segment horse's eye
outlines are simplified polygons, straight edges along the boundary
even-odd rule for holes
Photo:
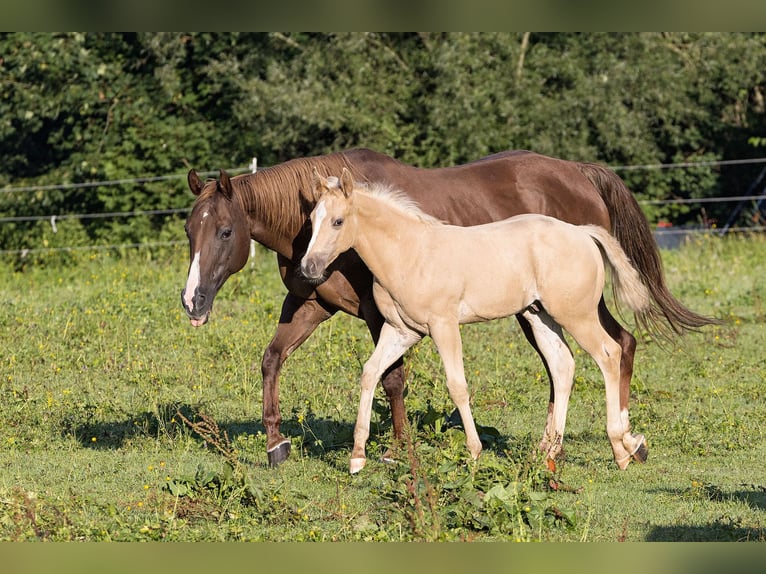
[[[232,230],[228,228],[221,230],[220,237],[223,239],[228,239],[232,234]]]
[[[332,225],[337,228],[342,226],[344,222],[343,218],[338,218],[333,221]]]

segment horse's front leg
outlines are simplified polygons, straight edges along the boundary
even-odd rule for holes
[[[379,339],[373,353],[364,366],[360,384],[361,392],[357,418],[354,431],[354,445],[352,451],[349,469],[352,474],[358,473],[366,464],[366,443],[369,437],[370,423],[375,386],[384,372],[410,348],[422,338],[419,334],[409,330],[396,328],[385,322],[381,330]]]
[[[290,453],[290,441],[280,433],[281,416],[279,406],[279,377],[282,366],[289,355],[311,335],[319,324],[331,317],[334,313],[322,306],[318,301],[302,299],[289,292],[283,303],[279,323],[274,336],[264,352],[261,366],[263,381],[263,413],[262,418],[267,437],[267,455],[270,466],[277,466],[286,460]]]

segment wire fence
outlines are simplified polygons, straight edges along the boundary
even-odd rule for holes
[[[185,180],[187,174],[173,174],[173,175],[127,178],[100,181],[12,187],[6,186],[0,189],[0,194],[19,194],[90,189],[181,180]],[[182,208],[93,213],[7,216],[0,216],[0,225],[9,223],[49,221],[54,231],[58,221],[121,218],[126,218],[142,216],[186,215],[192,207]],[[0,254],[28,254],[50,252],[74,252],[78,251],[165,247],[187,244],[180,240],[104,245],[100,244],[83,246],[57,247],[45,247],[25,249],[0,249]],[[706,167],[738,166],[752,164],[766,164],[766,157],[748,159],[637,165],[607,166],[614,171],[652,170],[663,169],[684,169]],[[660,206],[665,205],[684,205],[755,201],[760,202],[766,199],[766,188],[757,194],[699,198],[681,198],[661,200],[639,200],[639,204]],[[697,233],[720,233],[721,229],[711,228],[658,228],[655,233],[657,239],[679,237]],[[725,232],[762,232],[766,230],[765,226],[750,226],[746,227],[727,227]],[[227,169],[228,173],[235,174],[253,171],[256,163],[255,157],[250,166]],[[217,175],[217,171],[197,172],[204,177]],[[663,242],[673,244],[677,240],[671,239]]]

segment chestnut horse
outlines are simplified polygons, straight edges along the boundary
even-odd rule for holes
[[[307,339],[318,325],[340,310],[364,320],[375,342],[384,321],[372,298],[372,275],[353,251],[337,258],[326,281],[316,286],[301,276],[298,267],[312,233],[308,216],[313,206],[301,198],[301,191],[311,189],[313,168],[326,176],[348,169],[356,181],[385,183],[402,190],[431,215],[449,223],[464,226],[483,224],[523,213],[546,214],[574,224],[595,224],[612,231],[650,289],[652,304],[640,326],[652,332],[673,331],[678,333],[714,322],[685,308],[667,289],[659,252],[647,221],[634,197],[615,173],[601,166],[557,159],[526,151],[506,151],[455,167],[425,169],[407,165],[381,153],[361,148],[322,156],[295,159],[254,173],[230,177],[221,170],[220,179],[202,182],[193,169],[188,174],[188,186],[197,197],[185,225],[190,247],[190,266],[181,301],[193,325],[200,326],[208,320],[216,294],[229,276],[241,269],[247,261],[251,238],[277,253],[278,266],[287,291],[275,335],[264,352],[261,366],[264,388],[262,417],[267,436],[267,452],[270,465],[282,463],[289,455],[290,443],[280,432],[279,374],[285,359]],[[636,341],[611,315],[602,301],[599,308],[602,325],[621,348],[620,379],[620,407],[627,411]],[[382,380],[391,407],[394,438],[401,438],[405,420],[402,361],[397,359]],[[540,352],[528,321],[520,314],[518,320],[532,346]],[[551,384],[548,413],[551,417],[556,398]],[[543,358],[549,378],[551,370]]]
[[[605,281],[605,264],[611,268],[616,298],[639,316],[649,307],[648,290],[616,240],[603,227],[592,225],[576,226],[545,215],[525,214],[483,225],[464,227],[446,224],[422,212],[410,199],[391,187],[376,184],[357,186],[346,168],[339,178],[326,179],[314,172],[315,185],[307,199],[316,204],[311,214],[312,234],[300,271],[312,282],[321,283],[329,266],[341,254],[353,248],[373,275],[373,298],[385,321],[374,351],[363,367],[360,399],[349,471],[353,474],[364,468],[374,389],[386,368],[427,335],[432,338],[446,370],[448,391],[460,414],[471,458],[478,459],[482,446],[472,417],[463,361],[460,324],[483,322],[519,313],[531,324],[540,351],[549,367],[556,398],[552,419],[548,419],[540,446],[551,462],[559,454],[563,441],[568,401],[573,383],[574,359],[562,331],[563,327],[596,362],[605,378],[607,429],[615,460],[621,470],[627,467],[632,456],[645,460],[645,437],[631,434],[628,413],[619,409],[620,348],[602,326],[598,312]]]

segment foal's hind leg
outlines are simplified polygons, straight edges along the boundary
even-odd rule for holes
[[[628,417],[630,393],[630,387],[633,371],[634,358],[636,346],[636,338],[621,326],[611,314],[606,306],[602,295],[598,306],[600,322],[613,339],[621,345],[620,379],[620,408],[621,416]],[[631,453],[634,459],[639,462],[645,462],[648,456],[648,448],[643,435],[636,435],[636,439],[639,443],[635,451]]]
[[[631,456],[640,446],[639,438],[631,434],[628,412],[620,410],[620,373],[621,347],[603,328],[596,313],[592,317],[578,318],[566,322],[564,326],[578,343],[596,362],[604,376],[606,400],[607,432],[612,448],[615,461],[621,470],[628,466]]]
[[[545,310],[534,311],[528,310],[523,315],[535,339],[538,351],[543,359],[551,381],[551,397],[545,429],[539,447],[547,456],[550,462],[561,452],[568,408],[568,403],[572,388],[575,364],[572,353],[564,338],[562,329]]]
[[[555,401],[555,391],[550,367],[546,358],[542,352],[536,338],[535,332],[527,319],[520,313],[515,316],[527,340],[534,349],[541,359],[547,375],[549,384],[549,401],[547,409],[547,416],[545,429],[543,435],[543,441],[553,428],[553,413]],[[545,451],[548,448],[541,441],[540,449]]]

